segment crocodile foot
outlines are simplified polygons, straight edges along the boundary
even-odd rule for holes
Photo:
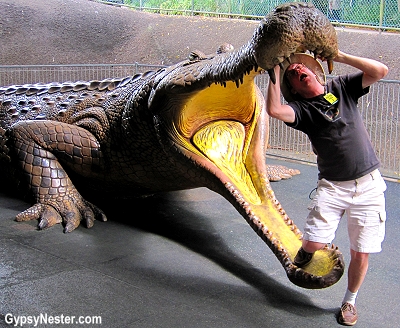
[[[20,213],[16,217],[16,221],[20,222],[22,221],[39,220],[38,228],[41,230],[48,228],[59,223],[63,223],[65,233],[70,232],[77,228],[82,220],[84,221],[87,228],[91,228],[93,226],[95,218],[101,221],[107,221],[107,218],[103,211],[94,205],[84,200],[80,202],[65,201],[55,206],[46,204],[38,203]]]
[[[280,165],[267,165],[267,173],[269,181],[279,181],[283,179],[290,179],[292,176],[300,174],[300,171],[296,169],[287,168],[287,167]]]

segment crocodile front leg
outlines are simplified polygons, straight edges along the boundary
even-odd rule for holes
[[[87,227],[91,227],[95,219],[106,220],[105,214],[98,208],[84,199],[77,190],[59,161],[59,159],[68,166],[72,167],[83,176],[88,176],[95,165],[99,165],[102,155],[99,144],[93,135],[85,129],[76,126],[54,121],[22,121],[15,124],[10,131],[8,139],[11,159],[17,162],[17,166],[23,171],[23,175],[33,196],[36,204],[16,216],[16,221],[22,221],[38,219],[40,230],[58,223],[64,222],[64,232],[71,232],[79,225],[81,220],[85,221]]]

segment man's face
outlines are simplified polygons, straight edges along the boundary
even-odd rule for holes
[[[302,63],[292,63],[287,69],[285,73],[287,79],[289,83],[292,88],[292,92],[302,94],[304,90],[308,90],[312,86],[315,81],[319,82],[318,81],[315,76],[315,73]]]

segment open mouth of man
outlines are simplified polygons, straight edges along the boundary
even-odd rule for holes
[[[300,80],[301,82],[305,80],[303,79],[306,79],[308,75],[304,73],[303,73],[301,74],[300,75]]]

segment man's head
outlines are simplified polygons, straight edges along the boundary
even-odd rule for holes
[[[325,84],[326,78],[321,64],[310,55],[301,53],[293,54],[290,58],[290,64],[287,60],[283,64],[283,72],[281,72],[281,77],[280,81],[282,94],[288,102],[295,100],[301,95],[305,95],[311,92],[315,89],[320,89],[320,86]]]

